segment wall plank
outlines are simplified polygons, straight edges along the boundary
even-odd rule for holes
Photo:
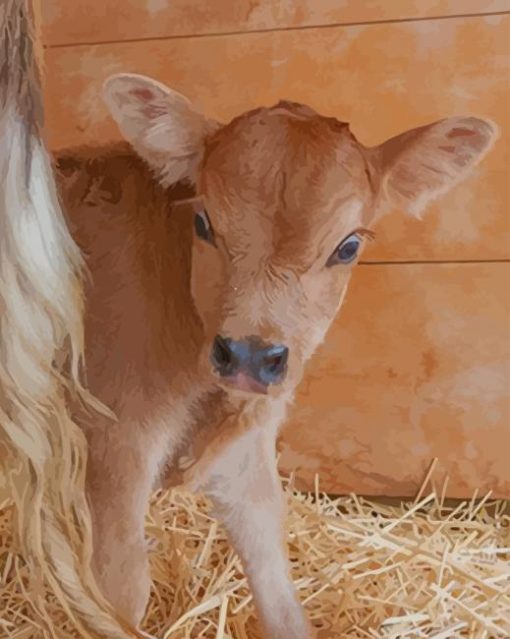
[[[494,489],[500,497],[510,498],[510,264],[492,264],[422,265],[361,266],[356,269],[346,302],[324,345],[311,362],[283,437],[281,466],[287,471],[296,470],[303,486],[312,487],[314,473],[320,471],[323,489],[333,493],[344,493],[352,490],[367,494],[394,496],[411,495],[415,493],[432,458],[439,457],[438,480],[447,472],[450,477],[448,495],[459,497]]]
[[[69,0],[47,0],[44,4],[44,17],[46,41],[49,45],[107,42],[147,38],[245,31],[267,29],[364,22],[484,13],[510,10],[510,0],[322,0],[318,1],[302,0],[236,0],[127,0],[102,0],[91,5],[90,0],[73,0],[71,11]]]
[[[320,111],[351,122],[351,128],[364,144],[375,144],[403,130],[453,114],[478,114],[492,118],[502,129],[501,139],[475,175],[432,208],[423,223],[395,213],[380,224],[378,241],[363,255],[368,260],[469,260],[510,258],[510,194],[507,175],[510,161],[510,70],[508,51],[510,16],[423,21],[419,22],[210,37],[51,49],[47,51],[47,115],[51,145],[59,147],[114,138],[119,136],[100,98],[101,82],[113,72],[128,71],[143,73],[159,78],[199,103],[209,114],[224,121],[251,107],[273,103],[283,97],[307,103]]]
[[[55,47],[47,50],[47,113],[51,146],[55,148],[118,138],[118,134],[100,99],[100,84],[111,73],[127,70],[154,76],[189,96],[211,115],[225,121],[245,110],[285,98],[306,102],[325,114],[349,121],[355,134],[369,146],[406,129],[453,114],[477,114],[492,118],[503,130],[499,143],[474,176],[431,209],[422,223],[395,212],[379,224],[378,239],[363,255],[366,261],[510,260],[510,192],[507,179],[510,162],[510,15],[293,30],[284,29],[317,24],[372,22],[510,10],[510,0],[323,0],[319,2],[254,0],[206,2],[202,0],[104,0],[100,3],[76,0],[71,5],[63,0],[47,0],[45,7],[46,42],[50,45],[136,40],[111,44]],[[358,267],[344,308],[302,384],[281,443],[283,470],[297,470],[302,486],[312,487],[314,472],[320,472],[323,489],[337,493],[351,491],[393,496],[414,494],[432,457],[440,458],[440,473],[450,474],[449,496],[465,496],[491,488],[501,497],[510,497],[510,264],[363,265]],[[207,34],[277,29],[273,32],[211,36]],[[205,36],[142,41],[191,34]]]

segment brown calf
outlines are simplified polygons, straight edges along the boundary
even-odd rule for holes
[[[95,543],[94,568],[105,594],[127,619],[138,625],[148,599],[150,580],[144,543],[144,516],[148,499],[166,464],[174,478],[210,495],[243,562],[266,635],[272,639],[305,639],[312,634],[293,587],[285,551],[284,502],[275,462],[275,439],[306,362],[321,341],[342,302],[356,257],[375,220],[388,208],[398,206],[418,215],[429,201],[462,179],[490,147],[497,131],[491,123],[471,117],[452,118],[413,130],[370,150],[358,143],[345,123],[318,115],[308,107],[288,102],[248,112],[224,126],[202,117],[183,96],[148,78],[120,74],[105,83],[105,99],[122,132],[140,157],[124,145],[63,153],[58,160],[61,191],[75,240],[82,248],[93,278],[87,298],[86,333],[88,380],[92,391],[117,415],[117,421],[81,418],[90,448],[88,480]]]

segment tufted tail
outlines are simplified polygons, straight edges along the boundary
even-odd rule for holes
[[[36,8],[30,0],[1,0],[0,5],[0,470],[0,497],[4,491],[15,502],[19,542],[31,574],[41,576],[73,618],[83,637],[130,637],[138,636],[119,621],[98,592],[88,567],[91,549],[90,520],[84,492],[86,444],[82,433],[72,420],[68,411],[69,399],[93,402],[79,382],[82,347],[82,266],[79,253],[67,229],[59,205],[50,160],[42,140],[43,110],[37,41],[34,26],[37,21]],[[34,604],[44,616],[45,599],[41,596]]]

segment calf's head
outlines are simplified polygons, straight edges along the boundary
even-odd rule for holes
[[[442,194],[467,175],[489,149],[497,133],[493,123],[473,117],[453,117],[402,133],[377,147],[366,148],[356,140],[345,123],[318,114],[306,106],[287,102],[247,112],[224,126],[201,115],[185,97],[144,76],[123,74],[111,77],[104,86],[105,99],[124,136],[157,173],[164,185],[186,178],[195,184],[197,196],[194,214],[195,235],[192,260],[192,294],[206,333],[204,356],[222,385],[250,392],[283,392],[300,380],[304,363],[322,340],[344,298],[351,272],[374,223],[386,210],[397,207],[419,216],[430,200]]]

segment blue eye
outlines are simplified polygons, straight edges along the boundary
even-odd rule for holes
[[[336,264],[348,264],[354,260],[357,256],[361,245],[361,239],[357,234],[353,234],[345,239],[335,250],[334,252],[328,260],[326,266],[332,266]]]
[[[197,236],[211,244],[215,245],[215,241],[214,234],[207,212],[204,210],[195,215],[194,223],[195,229]]]

